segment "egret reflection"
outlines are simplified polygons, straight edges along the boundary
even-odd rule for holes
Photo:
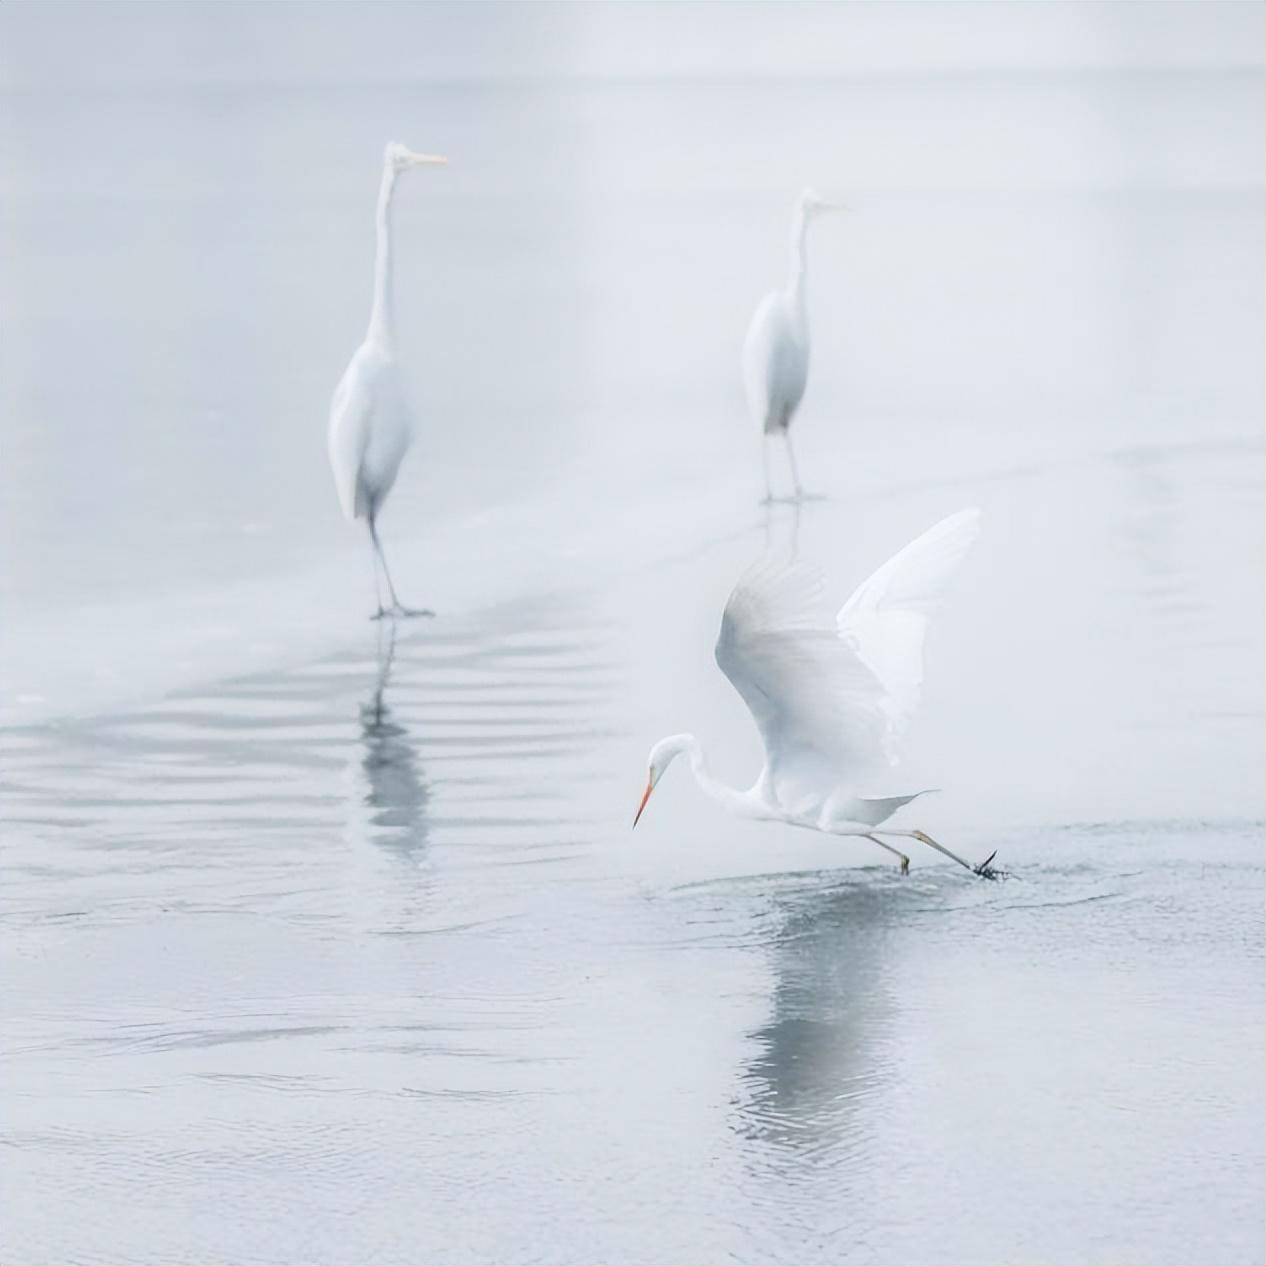
[[[794,560],[799,558],[800,525],[803,505],[802,500],[786,501],[766,500],[763,504],[764,545],[767,553],[785,555]]]
[[[890,1071],[876,1049],[881,1046],[890,1001],[885,981],[895,976],[889,930],[903,921],[901,893],[870,875],[825,892],[806,890],[795,893],[773,948],[775,982],[768,1021],[748,1036],[756,1048],[742,1075],[745,1091],[739,1128],[745,1135],[775,1144],[781,1150],[828,1159],[861,1144],[868,1134],[866,1102],[885,1083]]]
[[[364,805],[368,810],[368,833],[377,844],[410,851],[424,847],[427,841],[429,790],[407,725],[395,716],[387,701],[387,690],[395,657],[397,632],[393,621],[379,625],[377,652],[378,669],[374,687],[367,701],[360,706],[361,736],[363,751],[361,762],[365,780]]]

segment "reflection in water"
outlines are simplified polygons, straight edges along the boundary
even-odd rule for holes
[[[799,558],[799,541],[802,501],[766,501],[763,505],[763,522],[766,553],[788,554],[793,559]]]
[[[826,891],[800,890],[784,898],[787,908],[773,947],[775,980],[769,1021],[750,1035],[757,1049],[744,1071],[743,1134],[772,1143],[797,1162],[830,1163],[864,1143],[868,1133],[863,1104],[888,1076],[880,1040],[888,1000],[884,977],[893,971],[887,935],[894,916],[907,906],[900,892],[868,873],[864,878]]]
[[[380,623],[377,649],[378,671],[374,688],[368,700],[360,706],[361,736],[364,751],[362,761],[367,788],[363,802],[369,810],[370,835],[379,844],[410,850],[423,848],[427,840],[427,808],[429,794],[407,726],[394,717],[385,697],[396,649],[396,626],[391,620]]]

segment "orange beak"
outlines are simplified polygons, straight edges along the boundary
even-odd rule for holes
[[[636,827],[650,797],[654,785],[648,780],[647,785],[643,794],[633,822],[633,827]]]

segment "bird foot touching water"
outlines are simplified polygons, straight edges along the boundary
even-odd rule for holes
[[[972,869],[975,874],[986,879],[994,880],[1006,877],[1008,872],[994,867],[991,864],[999,851],[995,849],[988,858]]]
[[[412,609],[399,604],[384,608],[380,606],[377,612],[371,616],[371,620],[410,618],[433,618],[435,615],[434,611],[427,609]]]
[[[992,880],[1005,877],[1007,872],[993,867],[991,863],[998,853],[996,849],[986,860],[975,867],[964,859],[941,844],[921,830],[910,831],[910,836],[931,847],[970,871],[979,877]]]

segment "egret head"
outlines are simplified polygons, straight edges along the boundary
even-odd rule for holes
[[[636,828],[652,792],[673,760],[682,752],[688,750],[694,742],[693,736],[686,734],[679,734],[662,739],[651,749],[648,759],[648,780],[632,825]]]
[[[387,144],[384,155],[384,163],[396,174],[414,167],[429,164],[444,164],[448,162],[447,157],[417,153],[411,150],[400,142],[392,141]]]
[[[813,187],[806,187],[801,193],[801,205],[805,214],[809,216],[826,212],[847,210],[848,208],[842,203],[824,196],[820,191]]]

